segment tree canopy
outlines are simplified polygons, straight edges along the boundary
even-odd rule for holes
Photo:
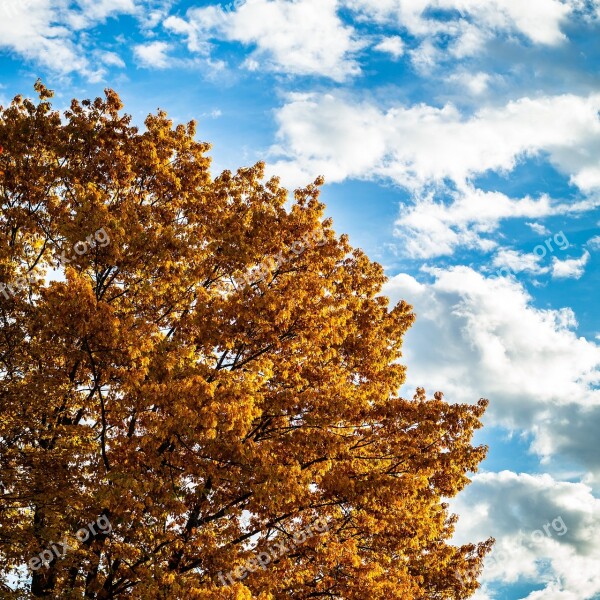
[[[461,599],[473,595],[482,561],[492,541],[456,546],[451,541],[455,519],[445,501],[465,487],[487,450],[471,444],[487,402],[451,406],[439,392],[429,399],[421,388],[409,400],[397,396],[406,374],[400,362],[402,337],[415,318],[405,301],[392,308],[382,293],[384,269],[335,233],[319,199],[320,179],[289,196],[276,177],[265,181],[263,163],[211,177],[208,144],[196,141],[196,123],[174,125],[163,110],[147,117],[143,130],[135,127],[114,90],[92,101],[74,101],[61,113],[51,106],[52,92],[37,82],[37,102],[17,96],[8,107],[0,107],[0,395],[0,594],[2,598],[259,600],[323,598],[357,600]]]

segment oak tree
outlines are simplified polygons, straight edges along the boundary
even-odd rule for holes
[[[475,591],[482,560],[492,541],[456,546],[451,541],[455,519],[445,501],[464,488],[486,452],[470,443],[487,404],[451,405],[439,393],[429,399],[421,388],[408,400],[397,395],[406,373],[400,362],[402,337],[415,318],[405,301],[393,306],[380,294],[385,274],[344,236],[336,236],[319,200],[320,179],[289,196],[276,178],[265,180],[263,163],[211,177],[207,144],[196,140],[194,123],[174,125],[163,110],[147,117],[143,130],[133,125],[114,90],[92,101],[74,101],[61,113],[51,106],[52,92],[38,81],[36,101],[19,96],[0,110],[0,433],[0,593],[2,598],[248,600],[326,598],[366,600],[467,598]],[[274,558],[266,566],[255,561],[263,552]],[[274,556],[274,545],[287,547]]]

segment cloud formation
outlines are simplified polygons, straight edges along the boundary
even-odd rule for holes
[[[542,256],[532,253],[524,253],[509,249],[502,248],[495,255],[492,262],[493,268],[497,269],[499,274],[508,274],[512,273],[517,274],[524,272],[540,275],[550,272],[550,267],[542,265]]]
[[[138,61],[141,66],[149,68],[164,69],[170,67],[170,60],[168,54],[170,47],[170,45],[164,42],[158,41],[138,45],[134,47],[134,53]]]
[[[591,257],[590,253],[586,250],[580,258],[573,258],[561,260],[556,257],[553,257],[552,271],[552,277],[555,279],[580,279],[584,273],[585,268]]]
[[[183,37],[189,51],[208,59],[214,46],[223,43],[238,42],[245,50],[245,57],[239,63],[249,70],[267,70],[294,76],[311,76],[344,82],[364,74],[369,49],[386,54],[393,62],[407,57],[417,70],[426,70],[440,62],[465,59],[481,54],[484,47],[497,37],[513,43],[555,47],[566,42],[565,25],[576,19],[597,19],[598,3],[581,0],[491,0],[487,3],[476,0],[236,0],[228,3],[192,4],[185,14],[168,14],[178,7],[168,0],[3,0],[0,10],[6,18],[0,20],[0,46],[58,73],[80,73],[91,79],[100,79],[105,71],[94,63],[90,40],[78,35],[111,17],[135,14],[141,32],[153,36],[155,41],[170,43],[169,33]],[[477,73],[466,83],[474,95],[484,93],[488,83],[486,73]],[[384,27],[390,32],[382,38],[365,32],[364,25]],[[412,38],[408,48],[405,37]]]
[[[81,34],[110,17],[125,14],[134,14],[137,8],[133,0],[79,0],[75,3],[65,0],[3,0],[0,10],[0,49],[8,50],[46,68],[51,71],[60,74],[79,73],[93,81],[100,81],[107,70],[102,66],[109,63],[94,60],[92,49],[88,47],[88,40]]]
[[[496,546],[487,559],[483,575],[483,583],[535,582],[543,588],[527,596],[526,600],[590,600],[600,592],[600,573],[596,567],[600,560],[600,551],[596,538],[600,525],[600,501],[586,484],[560,481],[548,475],[531,475],[504,471],[499,473],[483,473],[474,477],[472,485],[452,503],[452,510],[463,517],[458,522],[456,538],[458,542],[477,539],[497,538]],[[493,586],[488,585],[477,597],[481,600],[502,598],[493,594]]]
[[[361,72],[353,54],[366,44],[357,40],[353,27],[345,25],[337,14],[338,0],[299,0],[292,2],[277,0],[249,0],[229,9],[216,5],[201,8],[195,7],[188,10],[185,18],[172,16],[165,21],[165,28],[185,36],[189,51],[207,53],[210,48],[205,40],[221,40],[239,43],[253,49],[244,63],[246,67],[252,70],[263,68],[294,75],[315,75],[341,81]]]
[[[473,402],[482,396],[490,398],[489,420],[497,424],[531,435],[531,449],[545,460],[561,454],[569,456],[582,470],[600,474],[600,458],[594,450],[600,425],[600,349],[599,344],[576,335],[577,321],[571,308],[540,309],[533,306],[531,297],[520,282],[508,277],[486,277],[466,265],[445,269],[430,269],[432,283],[420,283],[408,274],[396,275],[385,287],[385,292],[394,302],[402,298],[415,306],[417,321],[406,337],[404,362],[408,367],[407,391],[421,384],[430,391],[443,390],[449,401]]]
[[[594,10],[586,10],[580,0],[563,1],[559,0],[491,0],[487,2],[471,0],[238,0],[230,3],[212,3],[207,6],[192,6],[184,17],[172,15],[165,22],[166,28],[185,36],[190,51],[208,53],[211,47],[205,42],[238,42],[246,46],[250,54],[244,65],[251,68],[265,68],[294,75],[312,75],[342,81],[361,73],[362,57],[360,51],[374,42],[361,32],[362,25],[383,26],[397,32],[374,44],[374,49],[388,53],[393,61],[405,55],[405,45],[400,34],[408,34],[414,41],[408,55],[417,69],[426,69],[449,59],[462,59],[480,54],[485,44],[498,37],[512,41],[544,46],[557,46],[566,41],[565,23],[582,13],[590,18]]]
[[[440,108],[424,104],[383,107],[372,101],[362,101],[334,94],[303,93],[289,95],[287,102],[277,111],[278,143],[270,150],[276,159],[270,169],[291,186],[302,185],[321,174],[331,183],[354,179],[392,181],[412,192],[411,204],[405,204],[396,223],[396,234],[402,238],[407,255],[424,258],[453,254],[458,247],[489,251],[497,245],[488,235],[497,230],[503,220],[519,218],[540,219],[554,215],[585,212],[600,204],[595,190],[600,190],[600,165],[596,159],[600,150],[600,93],[587,96],[565,95],[518,99],[500,107],[485,107],[467,116],[450,103]],[[536,157],[549,163],[578,187],[584,196],[576,201],[553,200],[546,195],[513,199],[502,193],[476,189],[471,181],[488,172],[509,173],[522,162]]]
[[[528,218],[542,219],[559,215],[579,215],[600,205],[600,199],[593,196],[587,200],[566,202],[554,200],[545,194],[536,199],[528,197],[513,199],[500,192],[485,192],[469,185],[446,191],[446,201],[437,200],[433,193],[413,196],[413,204],[401,204],[399,217],[395,223],[395,235],[402,240],[404,252],[411,257],[425,259],[452,255],[458,247],[480,250],[487,252],[501,245],[497,233],[504,221]],[[540,244],[544,244],[545,227],[537,224],[533,229],[540,237]],[[557,273],[562,268],[558,264]]]
[[[535,43],[553,45],[562,42],[566,37],[561,28],[573,8],[572,3],[555,0],[531,0],[524,2],[517,0],[491,0],[487,2],[476,0],[347,0],[346,4],[369,18],[373,18],[383,22],[393,22],[406,29],[413,35],[424,37],[444,33],[460,32],[460,26],[466,20],[487,35],[502,33],[518,33]]]
[[[485,192],[466,185],[459,191],[449,192],[451,200],[447,202],[437,201],[433,194],[417,197],[414,205],[402,205],[396,224],[395,234],[402,240],[406,254],[419,258],[429,258],[453,254],[459,246],[490,252],[499,243],[488,235],[497,231],[503,220],[521,218],[542,218],[554,214],[561,209],[547,196],[543,196],[536,200],[532,198],[512,199],[499,192]]]
[[[600,167],[596,159],[600,141],[600,93],[584,97],[572,95],[519,99],[500,107],[486,107],[467,117],[450,103],[440,108],[423,104],[385,108],[368,101],[358,101],[333,94],[304,93],[290,95],[287,102],[277,113],[279,144],[272,149],[287,155],[273,167],[289,176],[296,183],[310,181],[318,174],[324,174],[330,183],[351,179],[387,178],[410,189],[416,189],[428,184],[449,180],[462,187],[473,177],[487,171],[510,172],[520,159],[546,153],[553,165],[570,176],[574,184],[586,191],[600,188]]]

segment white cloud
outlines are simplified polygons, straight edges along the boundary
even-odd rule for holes
[[[486,560],[483,576],[484,583],[501,582],[506,584],[518,581],[541,583],[544,588],[528,596],[528,600],[589,600],[600,592],[600,573],[597,568],[600,557],[600,543],[596,535],[600,528],[600,500],[593,495],[591,489],[584,484],[559,481],[547,475],[527,475],[506,471],[499,473],[485,473],[475,476],[471,485],[452,502],[451,509],[463,517],[458,521],[456,539],[460,544],[475,539],[497,538],[495,548]]]
[[[404,42],[400,36],[388,36],[379,42],[374,48],[377,51],[390,54],[393,59],[396,60],[401,57],[404,53]]]
[[[488,251],[496,247],[497,242],[483,235],[494,233],[499,227],[502,220],[511,218],[540,217],[549,215],[562,208],[555,208],[550,198],[543,196],[537,200],[527,197],[515,201],[498,192],[486,192],[467,186],[463,190],[452,193],[452,203],[436,202],[431,194],[422,198],[418,196],[415,206],[402,206],[400,218],[396,222],[395,234],[403,240],[406,253],[413,257],[430,258],[437,256],[450,255],[460,246]]]
[[[580,279],[585,271],[585,267],[589,261],[590,257],[590,252],[585,251],[581,258],[577,259],[572,259],[560,260],[553,256],[552,273],[552,277],[555,279]]]
[[[600,419],[600,345],[576,334],[577,321],[572,309],[538,309],[533,306],[531,297],[516,279],[505,277],[487,278],[468,267],[454,267],[447,270],[431,269],[432,283],[420,283],[408,275],[397,275],[385,287],[385,292],[394,302],[402,298],[415,306],[418,321],[407,334],[404,346],[404,361],[408,368],[407,394],[419,384],[431,391],[443,390],[449,401],[472,402],[482,396],[490,399],[489,419],[496,424],[528,432],[532,437],[532,449],[547,460],[559,453],[569,456],[590,471],[600,473],[600,457],[595,450]]]
[[[136,11],[136,6],[134,0],[77,0],[77,3],[85,19],[92,22],[105,20],[108,17],[120,14],[134,14]]]
[[[99,52],[99,58],[103,64],[105,64],[109,66],[113,66],[121,68],[125,68],[125,63],[119,55],[114,52],[107,51]]]
[[[397,22],[401,27],[406,27],[411,34],[418,36],[425,36],[450,32],[467,18],[479,29],[489,34],[500,32],[509,33],[519,33],[535,43],[551,45],[557,44],[566,39],[561,27],[571,11],[571,5],[559,0],[530,0],[526,2],[519,0],[491,0],[485,3],[478,0],[347,0],[346,4],[369,18],[373,18],[386,22]],[[431,16],[431,10],[447,11],[442,19]],[[455,17],[451,11],[460,15]]]
[[[524,218],[541,218],[558,215],[575,215],[589,210],[600,204],[600,200],[592,199],[583,202],[565,203],[554,201],[544,194],[538,199],[527,197],[520,199],[512,199],[499,192],[485,192],[467,185],[463,188],[446,194],[449,198],[448,202],[437,202],[432,193],[414,196],[415,205],[402,205],[400,211],[401,215],[395,223],[394,234],[402,240],[405,254],[417,258],[431,258],[453,254],[458,247],[488,251],[495,249],[499,242],[496,233],[504,220]],[[548,251],[564,250],[570,245],[562,231],[554,235],[554,243]],[[536,270],[537,273],[547,272],[543,270]],[[548,231],[543,228],[537,231]]]
[[[520,39],[535,44],[555,46],[567,40],[562,27],[574,16],[574,7],[580,8],[581,0],[491,0],[485,3],[478,0],[246,0],[190,7],[184,18],[170,15],[164,23],[167,29],[186,37],[189,51],[207,54],[211,51],[209,40],[238,42],[250,48],[250,60],[241,62],[244,66],[260,64],[264,68],[295,75],[318,75],[342,81],[361,72],[357,52],[369,44],[369,35],[363,35],[357,25],[384,24],[390,33],[373,48],[377,51],[386,52],[394,61],[405,55],[403,39],[397,34],[406,32],[417,44],[407,52],[417,70],[427,71],[440,62],[450,59],[460,59],[481,54],[485,44],[495,37],[507,38],[514,43]],[[476,94],[482,94],[489,82],[481,75],[471,79],[469,89]],[[349,14],[355,19],[353,24],[344,23]]]
[[[343,4],[357,14],[359,19],[378,22],[405,32],[415,39],[417,45],[408,53],[416,69],[426,73],[439,64],[449,60],[483,55],[487,43],[499,38],[514,44],[522,41],[543,46],[556,46],[567,41],[565,33],[568,22],[578,19],[589,20],[593,18],[593,9],[582,0],[491,0],[484,2],[480,0],[342,0]]]
[[[344,24],[337,14],[338,0],[248,0],[233,10],[226,10],[214,5],[202,8],[193,8],[187,11],[186,19],[171,17],[164,23],[167,28],[187,37],[188,48],[194,52],[207,52],[206,39],[217,39],[237,42],[256,48],[250,56],[251,64],[261,65],[266,68],[291,74],[324,76],[340,82],[360,72],[358,64],[353,57],[354,53],[367,43],[357,41],[353,28]]]
[[[555,166],[571,176],[572,182],[585,190],[600,176],[600,167],[596,159],[600,145],[600,94],[583,97],[569,95],[535,98],[523,98],[499,108],[483,108],[470,117],[465,117],[451,104],[439,108],[421,104],[410,107],[399,106],[383,109],[371,102],[354,101],[331,94],[292,94],[285,105],[277,112],[279,144],[272,149],[287,156],[275,164],[275,169],[292,180],[293,184],[314,180],[321,173],[331,182],[338,182],[348,178],[369,178],[384,177],[414,189],[429,183],[450,179],[463,187],[471,177],[489,170],[510,172],[521,158],[545,152]]]
[[[600,236],[593,236],[586,244],[587,247],[594,251],[600,249]]]
[[[136,9],[133,0],[79,0],[75,6],[68,0],[3,0],[0,9],[0,49],[7,49],[19,55],[25,59],[33,61],[55,72],[63,74],[78,72],[92,81],[99,81],[106,72],[102,66],[93,64],[87,49],[88,41],[84,35],[85,31],[111,16],[134,13]]]
[[[222,111],[219,109],[213,109],[209,114],[210,117],[214,119],[216,119],[222,116]]]
[[[138,45],[134,47],[134,53],[142,67],[164,69],[170,67],[170,58],[168,54],[170,47],[169,43],[158,41]]]
[[[71,32],[61,24],[61,17],[65,16],[66,3],[49,0],[7,0],[2,6],[5,16],[0,19],[0,47],[10,49],[27,59],[36,61],[52,70],[65,73],[76,71],[90,74],[89,62],[79,51],[72,39]]]
[[[437,202],[431,194],[413,197],[416,203],[412,206],[401,206],[401,216],[396,220],[394,234],[402,240],[405,254],[417,258],[430,258],[453,254],[458,247],[488,251],[492,250],[498,246],[498,235],[494,236],[504,220],[523,218],[541,218],[559,215],[575,215],[592,209],[600,204],[600,199],[594,198],[586,201],[569,203],[554,201],[544,194],[538,200],[527,197],[520,199],[512,199],[499,192],[485,192],[467,185],[463,188],[446,194],[452,202]],[[545,251],[565,250],[570,245],[563,232],[559,232],[554,237],[554,246]],[[536,270],[541,274],[546,270]],[[542,241],[541,248],[546,248]],[[548,231],[543,228],[537,231]]]
[[[424,258],[452,254],[459,245],[489,251],[498,243],[490,238],[504,219],[517,218],[541,219],[552,215],[582,212],[592,209],[600,203],[598,196],[579,201],[559,202],[546,197],[511,199],[503,194],[474,189],[470,182],[472,178],[487,171],[509,172],[523,159],[542,154],[585,192],[592,192],[586,187],[591,171],[600,171],[596,157],[600,148],[600,94],[583,97],[568,95],[532,99],[524,98],[498,108],[485,108],[466,118],[451,104],[438,108],[421,104],[410,107],[397,106],[385,109],[369,101],[354,101],[334,94],[290,94],[287,102],[278,112],[278,143],[270,151],[277,158],[269,168],[270,172],[281,175],[284,182],[291,187],[301,185],[323,174],[329,183],[353,179],[389,179],[413,191],[414,206],[405,206],[396,226],[396,233],[402,237],[408,254]],[[444,184],[448,179],[455,183],[454,190],[445,192],[452,202],[435,202],[435,196],[422,192],[427,186]]]
[[[464,19],[456,21],[432,22],[428,31],[425,27],[420,34],[421,42],[409,52],[414,67],[426,77],[438,64],[451,59],[464,59],[481,53],[489,36],[478,24],[474,24]]]
[[[201,31],[203,28],[201,23],[197,23],[193,21],[192,13],[189,21],[179,17],[169,16],[164,23],[165,28],[175,33],[185,36],[187,39],[187,45],[190,52],[205,54],[209,53],[210,47],[206,40],[201,39]],[[203,10],[208,11],[208,8]]]
[[[506,268],[516,274],[523,272],[528,272],[534,274],[544,274],[550,271],[550,267],[544,267],[540,264],[542,259],[539,255],[530,253],[523,253],[509,249],[501,249],[495,255],[493,261],[493,267],[497,269],[501,270]]]
[[[531,228],[533,232],[539,235],[547,235],[551,232],[543,225],[538,223],[535,223],[527,222],[526,225]]]
[[[451,83],[457,84],[460,88],[468,90],[472,94],[476,96],[483,94],[487,90],[492,77],[488,74],[483,72],[473,73],[466,72],[455,73],[446,79]]]
[[[425,40],[420,45],[409,52],[414,68],[421,74],[427,75],[430,70],[434,67],[440,58],[440,51],[431,40]]]
[[[139,10],[136,16],[143,29],[152,34],[155,33],[151,31],[162,24],[168,16],[174,5],[179,4],[174,0],[136,0],[134,1],[143,3],[143,10]]]

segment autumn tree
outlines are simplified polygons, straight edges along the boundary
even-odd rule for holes
[[[449,405],[439,393],[429,400],[420,388],[412,399],[397,397],[406,372],[400,362],[402,337],[415,318],[404,301],[392,308],[380,293],[385,279],[382,268],[334,233],[318,198],[321,180],[296,191],[291,202],[276,177],[265,182],[262,164],[210,177],[207,144],[195,141],[195,123],[174,126],[162,110],[147,117],[143,131],[132,125],[115,91],[95,100],[74,101],[62,114],[51,107],[52,93],[38,81],[36,102],[19,96],[0,110],[0,195],[0,598],[187,599],[463,599],[473,594],[481,563],[491,541],[455,547],[451,540],[455,519],[444,501],[464,488],[486,451],[470,444],[486,405]],[[100,520],[109,526],[79,534]],[[270,555],[268,565],[255,558]]]

